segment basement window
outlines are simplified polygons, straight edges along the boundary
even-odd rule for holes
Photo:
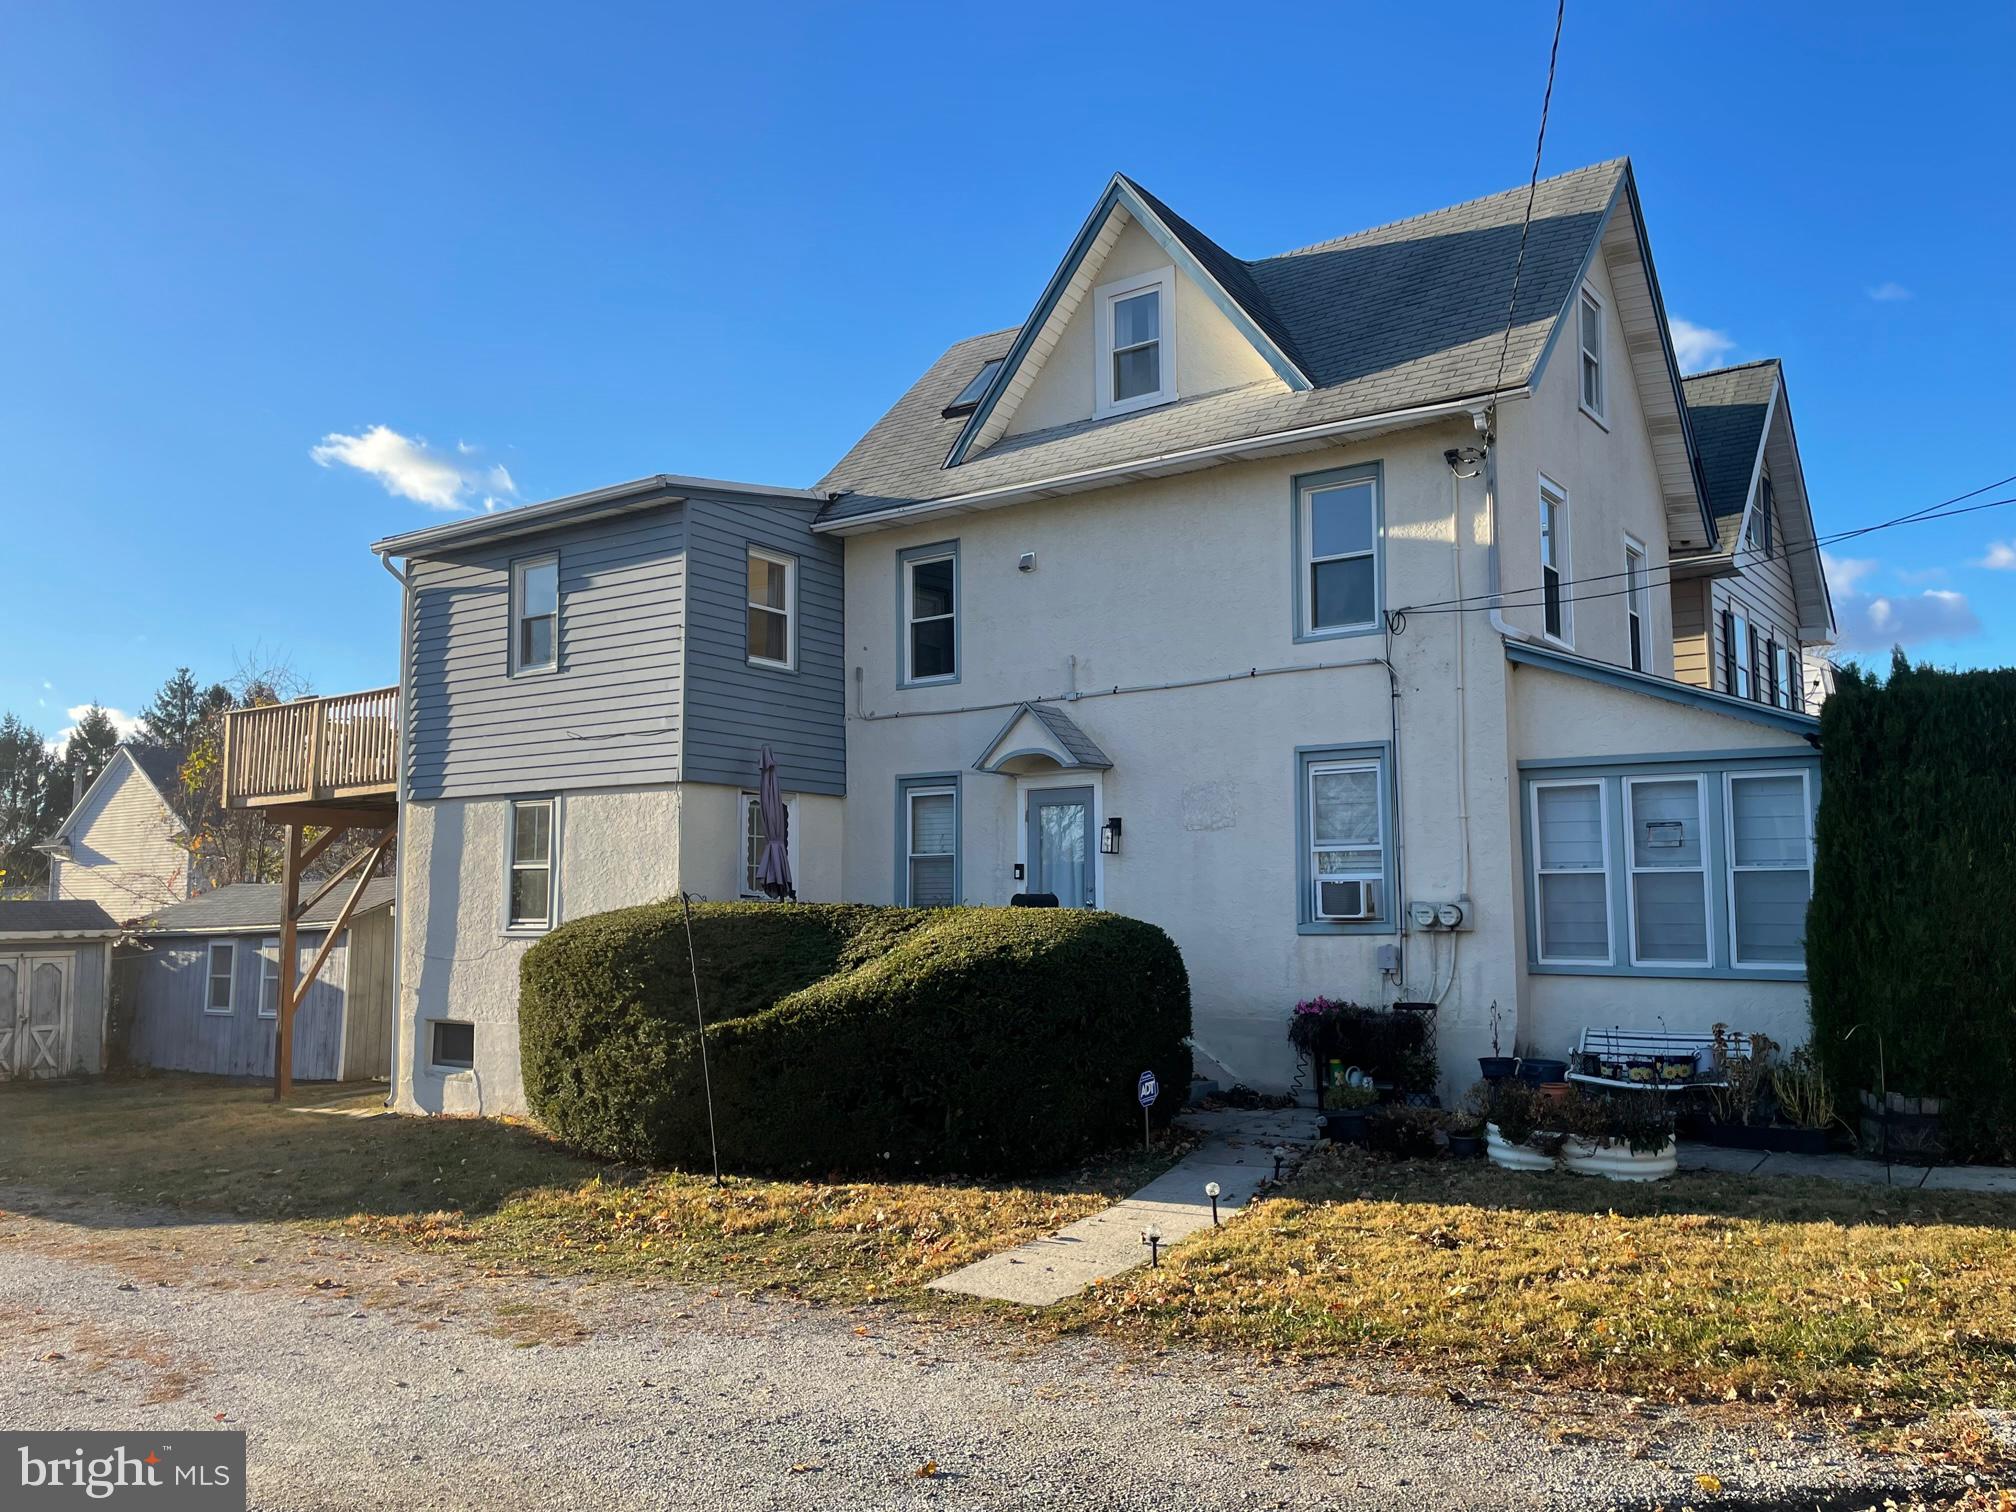
[[[431,1023],[430,1068],[441,1071],[473,1070],[474,1065],[474,1026],[471,1022],[436,1020]]]
[[[1005,359],[997,358],[987,360],[954,400],[942,410],[943,416],[950,417],[969,413],[977,407]]]

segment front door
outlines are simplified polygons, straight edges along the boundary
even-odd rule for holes
[[[66,1057],[71,956],[67,955],[0,958],[0,1077],[56,1077],[62,1074]]]
[[[1027,892],[1055,894],[1061,907],[1097,907],[1092,843],[1092,790],[1088,787],[1031,790],[1028,795]]]

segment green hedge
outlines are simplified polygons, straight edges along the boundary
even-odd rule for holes
[[[1855,1118],[1857,1089],[1876,1089],[1883,1073],[1892,1092],[1948,1098],[1947,1134],[1955,1150],[1980,1158],[2016,1157],[2016,949],[2004,910],[2016,887],[2016,671],[1945,672],[1908,666],[1899,652],[1886,682],[1846,670],[1821,715],[1822,787],[1816,834],[1816,874],[1806,938],[1816,1046],[1846,1117]]]
[[[752,904],[696,904],[691,915],[722,1160],[725,1167],[782,1172],[897,1171],[1029,1172],[1052,1168],[1140,1132],[1136,1077],[1152,1067],[1165,1089],[1154,1116],[1166,1123],[1190,1084],[1190,992],[1181,954],[1161,929],[1120,915],[1070,910]],[[617,911],[564,924],[526,953],[521,966],[521,1055],[527,1095],[534,1113],[566,1142],[609,1157],[702,1167],[709,1156],[687,939],[677,902]]]

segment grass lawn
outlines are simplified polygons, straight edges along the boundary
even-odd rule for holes
[[[1697,1174],[1643,1186],[1570,1176],[1503,1173],[1484,1161],[1385,1162],[1358,1152],[1326,1152],[1307,1163],[1286,1196],[1178,1248],[1163,1267],[1109,1280],[1067,1308],[1063,1322],[1163,1340],[1190,1340],[1301,1355],[1358,1355],[1437,1371],[1609,1389],[1660,1400],[1767,1400],[1907,1416],[1966,1403],[2016,1407],[2016,1202],[2003,1198]]]
[[[80,1085],[0,1086],[0,1180],[54,1194],[95,1197],[210,1216],[289,1221],[459,1253],[480,1264],[511,1270],[615,1272],[839,1301],[904,1295],[939,1274],[1097,1211],[1167,1168],[1173,1148],[1123,1153],[1058,1178],[1015,1185],[952,1178],[906,1182],[806,1182],[734,1177],[720,1190],[707,1177],[608,1165],[572,1154],[526,1123],[375,1116],[383,1088],[302,1089],[285,1108],[274,1106],[268,1089],[193,1077],[163,1076]]]

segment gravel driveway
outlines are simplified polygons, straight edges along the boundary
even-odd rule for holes
[[[260,1225],[194,1225],[0,1191],[0,1424],[10,1428],[242,1428],[248,1431],[252,1504],[265,1508],[1151,1508],[1628,1506],[1703,1500],[1694,1477],[1712,1472],[1739,1505],[1859,1507],[1901,1490],[1896,1462],[1876,1469],[1834,1440],[1668,1412],[1624,1414],[1614,1401],[1482,1389],[1472,1403],[1405,1380],[1360,1381],[1331,1367],[1265,1368],[1201,1354],[1143,1354],[1096,1341],[1035,1341],[975,1306],[922,1317],[886,1309],[826,1310],[617,1285],[479,1275],[446,1259]]]

